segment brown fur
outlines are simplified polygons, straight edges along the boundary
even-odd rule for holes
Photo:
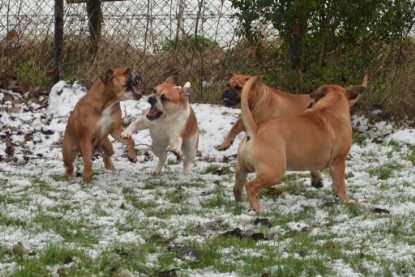
[[[260,87],[250,93],[250,105],[255,122],[259,123],[265,120],[279,116],[297,115],[302,113],[306,110],[310,100],[309,94],[291,94],[278,89],[272,88],[263,83],[262,83]],[[240,102],[240,97],[241,91],[247,80],[254,76],[235,74],[228,74],[225,78],[225,85],[229,92],[226,96],[226,89],[223,97],[233,98],[230,105],[233,105]],[[240,117],[234,124],[221,144],[216,148],[221,151],[228,149],[237,135],[245,129]],[[363,79],[362,86],[367,86],[368,78],[368,71],[366,71]],[[350,100],[348,105],[352,106],[356,103],[358,99]]]
[[[344,174],[345,170],[345,161],[352,143],[352,131],[350,121],[350,101],[357,99],[364,90],[362,86],[346,88],[334,85],[324,85],[310,95],[313,100],[313,107],[300,115],[273,118],[258,124],[251,112],[251,92],[261,88],[264,84],[256,77],[252,77],[244,86],[241,103],[242,119],[247,131],[238,148],[238,158],[235,173],[234,193],[236,201],[242,201],[242,187],[245,185],[250,206],[257,211],[261,211],[256,195],[261,188],[268,188],[279,183],[287,170],[305,170],[316,171],[329,168],[337,195],[344,200],[348,199],[345,188]],[[257,176],[245,184],[247,175],[250,172],[256,172]]]
[[[108,138],[109,133],[117,140],[127,145],[128,149],[128,158],[132,161],[136,161],[136,151],[134,147],[134,141],[131,139],[123,139],[120,135],[123,130],[121,115],[120,101],[128,99],[133,99],[138,100],[142,96],[135,90],[134,86],[140,77],[138,74],[127,68],[120,68],[113,70],[108,70],[103,77],[95,82],[84,97],[78,102],[68,120],[65,131],[63,140],[62,151],[65,168],[65,176],[71,176],[73,173],[73,162],[79,152],[82,153],[84,165],[83,176],[84,181],[89,182],[92,177],[92,155],[95,149],[102,149],[105,168],[115,170],[110,158],[113,153],[112,145]]]

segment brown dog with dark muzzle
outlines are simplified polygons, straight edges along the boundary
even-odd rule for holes
[[[292,94],[276,89],[270,87],[261,82],[261,86],[250,92],[250,107],[254,120],[257,124],[269,119],[281,116],[301,115],[306,109],[311,100],[311,99],[309,94]],[[225,77],[226,87],[223,93],[223,101],[226,106],[233,106],[239,104],[241,101],[241,91],[247,81],[254,76],[235,74],[230,74]],[[224,150],[228,149],[237,135],[245,130],[241,117],[235,123],[225,138],[221,145],[216,148],[219,150]],[[323,187],[323,179],[319,170],[315,171],[311,171],[311,185],[316,188],[320,188]],[[368,72],[366,72],[361,86],[367,86],[368,78]],[[356,103],[357,99],[348,101],[350,107]]]
[[[113,148],[108,136],[110,134],[117,140],[128,146],[128,157],[130,161],[135,162],[137,158],[133,139],[123,139],[120,135],[124,129],[122,126],[122,115],[119,101],[128,100],[128,99],[139,100],[142,96],[135,87],[141,79],[141,74],[128,68],[118,68],[114,70],[109,69],[99,80],[95,81],[93,85],[86,94],[77,104],[74,110],[69,117],[65,131],[62,146],[63,161],[66,169],[64,176],[72,176],[74,168],[73,162],[79,152],[81,152],[84,164],[83,179],[87,182],[91,181],[92,175],[92,156],[94,151],[98,149],[102,149],[104,164],[106,169],[115,170],[110,158],[113,153]]]
[[[301,115],[280,117],[274,118],[257,124],[252,112],[252,101],[256,101],[256,94],[252,91],[264,91],[264,85],[257,77],[253,77],[248,80],[243,88],[241,102],[241,110],[243,123],[246,129],[246,134],[239,145],[235,173],[234,194],[236,201],[242,201],[242,187],[245,185],[250,206],[259,213],[260,207],[256,195],[261,188],[268,188],[279,183],[287,170],[299,171],[308,170],[313,172],[329,168],[337,196],[344,200],[348,200],[345,188],[345,162],[352,143],[352,130],[350,120],[350,101],[356,102],[366,88],[362,86],[344,88],[336,85],[324,85],[310,95],[312,108],[308,109]],[[245,184],[248,172],[256,172],[257,176]]]

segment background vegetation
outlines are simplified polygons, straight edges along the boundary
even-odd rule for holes
[[[222,81],[225,74],[231,72],[263,76],[269,85],[294,93],[309,93],[325,82],[346,85],[360,84],[365,70],[370,71],[369,90],[359,103],[361,110],[367,113],[380,107],[386,114],[401,117],[415,117],[415,43],[414,39],[415,3],[409,0],[366,0],[357,2],[350,0],[272,0],[188,1],[178,0],[170,3],[170,13],[161,14],[161,4],[154,0],[140,1],[147,10],[143,15],[133,11],[134,1],[108,2],[96,14],[99,18],[88,24],[85,16],[91,11],[91,5],[99,5],[100,1],[87,0],[88,4],[66,4],[63,49],[60,59],[60,78],[67,80],[83,80],[90,83],[109,67],[126,66],[138,67],[146,77],[144,87],[152,87],[172,72],[179,73],[183,81],[191,81],[194,89],[194,102],[221,103]],[[29,90],[39,86],[48,89],[54,84],[47,74],[56,64],[55,42],[50,27],[36,27],[40,34],[32,35],[36,20],[24,21],[30,16],[22,11],[14,14],[9,10],[4,14],[0,12],[0,20],[7,17],[7,25],[0,25],[0,73],[14,75]],[[25,3],[20,0],[11,0],[15,6],[24,7]],[[18,23],[13,26],[11,17],[15,17]],[[41,6],[43,1],[34,4]]]

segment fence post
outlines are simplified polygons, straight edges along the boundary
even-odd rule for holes
[[[57,71],[55,76],[54,74],[54,83],[57,83],[60,79],[60,69],[62,56],[63,40],[63,22],[64,6],[63,0],[55,0],[55,9],[54,13],[55,17],[55,29],[54,33],[55,47],[55,68]]]

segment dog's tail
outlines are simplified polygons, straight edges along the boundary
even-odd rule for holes
[[[253,118],[251,111],[249,107],[249,97],[251,89],[253,85],[257,80],[258,78],[257,76],[253,76],[246,82],[243,88],[241,96],[241,111],[243,123],[246,129],[248,136],[249,134],[254,135],[257,131],[257,125]]]

